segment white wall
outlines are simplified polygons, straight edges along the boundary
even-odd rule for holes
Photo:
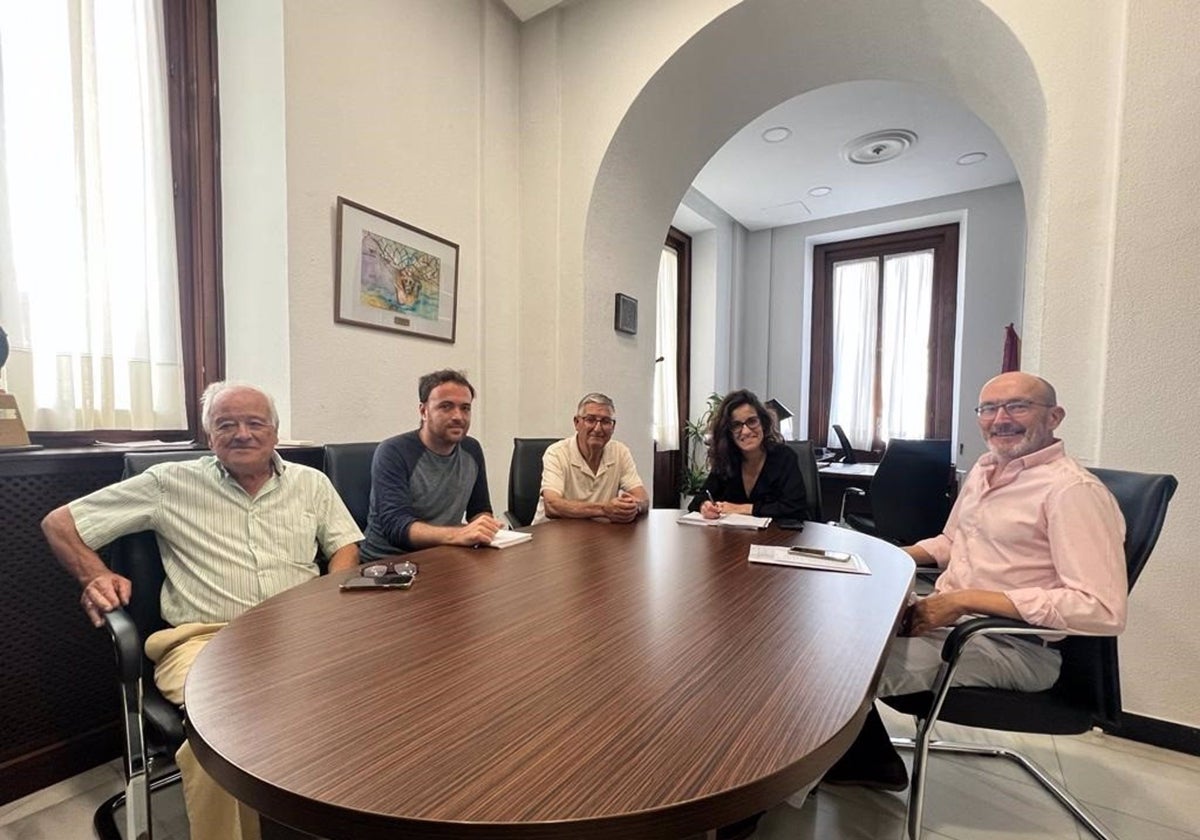
[[[374,440],[416,427],[418,376],[443,366],[464,369],[479,391],[471,431],[492,455],[491,488],[497,510],[504,509],[505,467],[519,403],[520,378],[513,364],[520,330],[515,318],[518,283],[517,129],[518,35],[515,20],[495,3],[472,0],[362,0],[337,3],[286,3],[283,18],[286,93],[288,260],[293,428],[296,436],[325,441]],[[459,244],[456,341],[452,344],[333,323],[335,201],[340,195]]]
[[[226,367],[227,378],[255,383],[273,395],[281,418],[280,438],[292,438],[292,416],[288,277],[287,208],[284,95],[285,73],[282,39],[283,15],[281,0],[260,0],[251,4],[234,0],[217,0],[217,35],[221,120],[222,257]]]
[[[691,344],[689,402],[689,418],[696,419],[706,410],[708,395],[714,392],[723,393],[730,389],[730,361],[735,355],[731,339],[733,331],[732,314],[733,289],[741,284],[744,270],[742,258],[747,232],[745,228],[699,191],[690,187],[675,215],[674,225],[692,236],[691,310],[690,325]]]
[[[999,372],[1005,325],[1022,323],[1025,219],[1021,189],[1016,183],[995,187],[751,233],[751,255],[760,248],[765,254],[748,261],[745,284],[756,305],[745,312],[742,333],[745,359],[752,360],[739,383],[780,400],[799,415],[798,434],[807,437],[808,381],[810,350],[809,309],[811,298],[813,245],[817,244],[958,222],[960,259],[955,364],[956,380],[962,383],[957,392],[955,442],[963,447],[956,463],[967,468],[985,450],[972,411],[981,384]]]
[[[1101,463],[1111,467],[1174,473],[1180,482],[1161,541],[1131,597],[1129,630],[1121,642],[1123,702],[1128,711],[1200,726],[1200,634],[1194,629],[1200,578],[1195,545],[1200,526],[1200,460],[1196,455],[1196,419],[1200,414],[1196,372],[1200,351],[1200,292],[1197,285],[1200,248],[1195,212],[1200,193],[1200,162],[1195,155],[1174,155],[1166,152],[1189,144],[1200,122],[1200,66],[1194,45],[1200,40],[1200,16],[1190,0],[1130,0],[1128,7],[1125,72],[1120,118],[1120,170],[1115,192],[1116,215],[1111,233],[1113,268],[1108,317],[1109,345],[1090,356],[1103,375],[1103,408],[1093,420],[1101,427]]]

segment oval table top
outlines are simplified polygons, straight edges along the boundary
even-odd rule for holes
[[[883,657],[912,583],[914,565],[902,550],[857,532],[809,522],[803,532],[677,525],[678,511],[654,511],[633,526],[558,520],[533,528],[533,541],[501,550],[440,547],[409,555],[421,568],[411,590],[339,591],[345,572],[318,578],[270,599],[232,622],[199,654],[185,685],[192,748],[209,773],[241,800],[275,820],[328,838],[665,838],[687,836],[769,807],[822,775],[853,739],[869,704]],[[873,572],[861,575],[747,563],[750,544],[806,544],[859,553]]]

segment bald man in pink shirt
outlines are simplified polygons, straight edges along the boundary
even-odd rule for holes
[[[916,602],[909,611],[907,636],[894,640],[876,694],[885,697],[929,690],[939,669],[941,646],[953,625],[965,617],[988,615],[1012,618],[1050,628],[1043,636],[977,636],[962,655],[953,684],[1035,691],[1049,689],[1058,678],[1062,656],[1048,644],[1063,637],[1052,630],[1074,630],[1114,636],[1124,630],[1128,587],[1123,547],[1125,523],[1115,500],[1101,482],[1067,454],[1054,432],[1066,416],[1051,385],[1039,377],[1015,371],[995,377],[982,388],[976,414],[989,451],[979,459],[965,481],[942,533],[905,549],[918,565],[936,565],[943,570],[931,595]],[[899,790],[907,786],[907,773],[874,709],[854,745],[825,776],[826,782]]]

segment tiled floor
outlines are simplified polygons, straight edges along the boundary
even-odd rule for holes
[[[988,732],[990,742],[1017,747],[1062,781],[1120,840],[1200,840],[1200,759],[1096,733],[1075,737],[1019,736]],[[1015,765],[1000,759],[943,756],[932,757],[924,823],[928,840],[980,840],[1029,838],[1039,840],[1084,840],[1091,836]],[[782,803],[764,815],[755,837],[761,840],[899,840],[904,833],[905,795],[873,792],[854,788],[820,788],[800,809]],[[91,816],[97,805],[122,788],[119,763],[115,761],[0,808],[0,840],[72,840],[92,837]],[[187,840],[187,830],[179,786],[154,796],[155,840]],[[980,731],[944,725],[938,735],[960,741],[983,741]],[[880,709],[894,734],[911,735],[911,722],[885,708]]]

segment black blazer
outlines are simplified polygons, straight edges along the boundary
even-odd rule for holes
[[[754,516],[801,519],[806,518],[807,506],[805,489],[797,458],[788,446],[779,444],[768,449],[764,466],[749,496],[745,492],[741,472],[727,479],[712,472],[689,506],[689,510],[698,511],[711,492],[713,500],[739,504],[752,503]]]

